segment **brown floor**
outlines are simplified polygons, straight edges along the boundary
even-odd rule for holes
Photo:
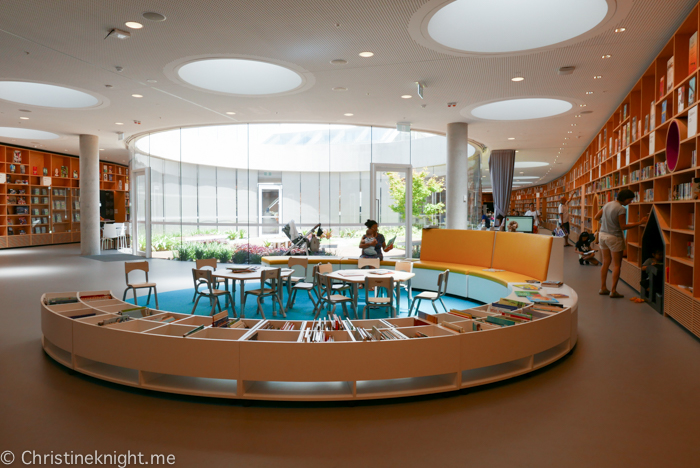
[[[40,342],[39,296],[44,292],[110,288],[120,294],[124,283],[122,262],[102,262],[79,257],[77,245],[0,251],[0,452],[12,450],[18,458],[25,449],[43,453],[133,452],[175,454],[177,466],[305,467],[412,466],[550,467],[700,467],[700,341],[647,306],[598,296],[598,267],[579,267],[572,248],[566,249],[567,281],[580,295],[579,344],[567,358],[536,373],[507,382],[456,393],[421,398],[356,404],[263,404],[169,396],[112,385],[71,372],[44,354]],[[152,262],[152,276],[162,291],[190,287],[189,265],[157,259]],[[630,298],[632,291],[624,285],[619,290]]]

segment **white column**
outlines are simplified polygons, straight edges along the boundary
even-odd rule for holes
[[[468,225],[468,124],[461,122],[447,124],[447,146],[446,193],[446,229],[467,229]]]
[[[99,142],[97,136],[81,134],[79,138],[80,150],[80,191],[81,221],[80,225],[81,233],[81,255],[100,255],[100,199]]]

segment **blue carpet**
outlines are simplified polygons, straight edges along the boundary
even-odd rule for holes
[[[159,293],[159,308],[168,312],[190,313],[194,304],[192,300],[194,292],[193,288]],[[298,291],[294,307],[287,311],[287,318],[291,320],[308,320],[313,318],[311,313],[313,305],[304,291]],[[455,297],[445,296],[444,301],[447,307],[462,310],[478,306],[480,304],[474,302]],[[256,301],[254,296],[249,296],[246,303],[245,317],[256,317]],[[195,315],[209,315],[211,309],[207,298],[202,298],[199,302]],[[402,291],[400,316],[406,316],[410,305],[406,291]],[[374,309],[370,311],[371,318],[386,318],[390,316],[386,308],[382,309]],[[272,318],[272,308],[270,299],[266,299],[264,309],[267,319]],[[421,304],[421,311],[435,313],[429,301],[423,300]],[[362,318],[361,313],[364,306],[364,294],[361,290],[358,305],[358,317]],[[237,290],[234,296],[236,312],[240,314],[240,291]],[[259,289],[259,282],[246,282],[246,290]],[[139,296],[139,305],[145,305],[147,296]],[[336,306],[336,313],[340,315],[342,311],[342,306]],[[443,312],[441,305],[436,303],[439,312]],[[155,307],[155,303],[152,297],[150,307]],[[287,296],[285,289],[284,304],[286,305]],[[421,291],[413,290],[414,297]],[[223,309],[225,301],[222,297],[221,304]],[[133,298],[126,300],[133,304]],[[349,309],[350,318],[353,317]],[[230,309],[228,314],[232,316]]]

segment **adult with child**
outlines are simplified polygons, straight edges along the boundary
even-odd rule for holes
[[[625,245],[624,230],[647,223],[648,216],[643,217],[639,222],[627,223],[626,218],[627,212],[625,207],[635,199],[635,193],[628,189],[622,189],[618,194],[616,200],[609,202],[595,215],[594,219],[599,221],[599,229],[596,236],[603,256],[603,265],[601,269],[601,284],[600,295],[608,295],[612,298],[621,298],[625,296],[618,293],[617,288]],[[607,273],[612,264],[612,286],[610,290],[607,289]]]
[[[367,220],[365,224],[367,228],[365,235],[362,238],[359,246],[362,250],[361,258],[376,258],[383,259],[383,252],[388,252],[394,248],[393,244],[386,246],[386,241],[384,236],[378,232],[378,223],[373,220]]]
[[[580,235],[578,240],[575,245],[575,249],[579,256],[579,262],[581,265],[588,264],[599,265],[600,263],[595,257],[595,252],[590,245],[594,240],[588,232],[584,231]]]

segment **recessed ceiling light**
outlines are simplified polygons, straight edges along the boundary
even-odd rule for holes
[[[20,117],[20,119],[25,120],[29,120],[29,118],[27,117]]]
[[[345,87],[335,87],[331,90],[341,92],[346,91],[349,89]]]
[[[344,116],[348,116],[349,117],[355,115],[352,113],[344,113]]]
[[[448,3],[433,14],[427,25],[427,34],[436,42],[451,49],[481,53],[499,53],[519,51],[539,48],[565,41],[581,35],[594,28],[604,20],[609,11],[608,1],[604,0],[590,0],[583,2],[576,0],[541,0],[526,2],[514,0],[508,1],[459,0]],[[464,27],[464,18],[478,18],[480,29],[487,31],[506,27],[507,34],[491,35],[476,34],[469,28]]]
[[[412,95],[402,95],[401,98],[405,99],[409,99],[412,98]]]
[[[592,78],[594,79],[601,79],[602,77],[601,75],[597,75]]]
[[[125,25],[126,26],[132,29],[139,29],[143,28],[143,25],[141,23],[135,22],[126,22]]]
[[[152,21],[156,21],[158,22],[167,20],[165,19],[167,18],[163,15],[155,12],[144,12],[142,16],[147,19]]]
[[[525,78],[521,76],[519,76],[511,79],[511,81],[515,82],[519,82],[524,81]]]
[[[359,56],[366,58],[372,57],[375,54],[372,52],[367,51],[359,53]]]
[[[330,61],[330,63],[334,65],[344,65],[348,63],[347,60],[341,59],[335,59]]]
[[[143,96],[144,95],[136,94],[132,94],[132,97],[137,98],[142,98]]]
[[[604,54],[606,55],[601,55],[603,56],[600,58],[605,59],[611,58],[611,55],[609,54]]]
[[[100,102],[97,98],[89,94],[69,88],[41,83],[16,81],[0,81],[0,98],[9,101],[38,106],[60,108],[82,108],[95,106]]]
[[[522,98],[520,99],[512,99],[494,102],[480,106],[472,110],[471,113],[475,117],[487,120],[525,120],[551,117],[568,111],[573,107],[571,103],[559,99],[541,98]]]
[[[290,69],[276,64],[255,60],[228,58],[216,58],[193,61],[186,64],[179,68],[177,72],[180,78],[191,85],[214,92],[238,95],[266,95],[277,94],[293,90],[300,87],[304,82],[302,76]]]
[[[568,131],[569,134],[572,134],[574,132],[572,131]]]
[[[237,113],[233,112],[226,112],[227,115],[234,115]]]
[[[123,123],[119,122],[115,122],[116,125],[123,125]]]
[[[586,95],[591,95],[595,93],[592,91],[588,91],[587,90]]]
[[[625,32],[626,30],[627,29],[623,27],[621,28],[617,28],[613,31],[616,33]]]
[[[579,118],[583,115],[580,114],[575,115],[576,118]]]
[[[580,104],[579,107],[585,107],[588,105],[584,104]]]
[[[515,140],[515,138],[513,137],[508,137],[508,140]]]
[[[577,126],[577,124],[573,123],[572,122],[571,126]]]
[[[46,140],[59,138],[59,135],[49,132],[24,128],[8,127],[0,127],[0,137],[33,140]]]

